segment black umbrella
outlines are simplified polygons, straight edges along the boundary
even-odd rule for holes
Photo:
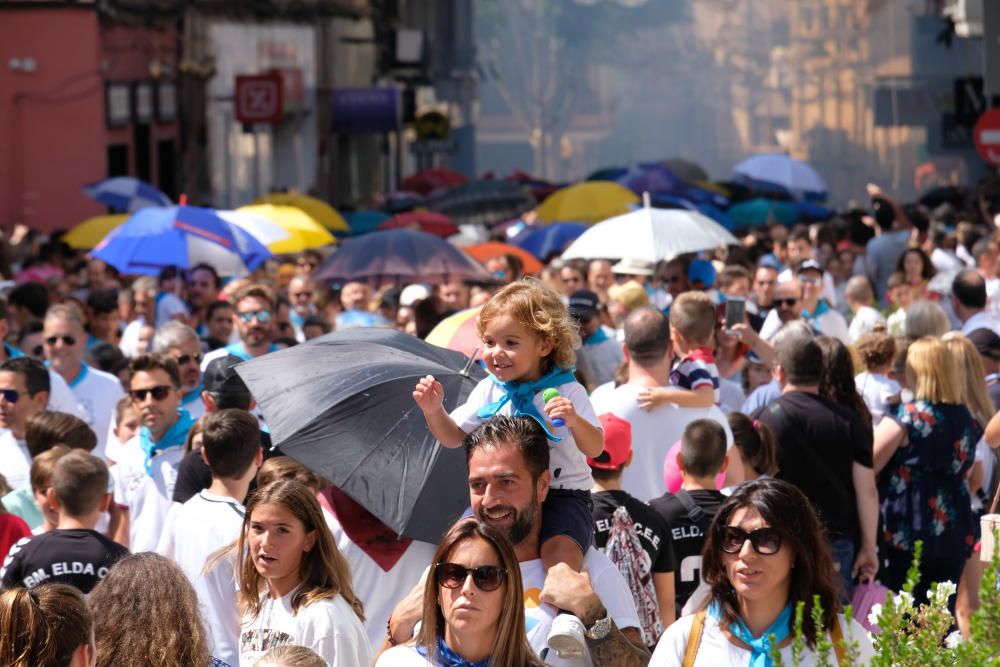
[[[702,166],[692,161],[683,158],[675,157],[661,161],[660,163],[680,178],[688,182],[697,181],[708,181],[708,174]]]
[[[419,378],[432,373],[444,386],[446,411],[463,403],[485,372],[461,353],[434,346],[396,330],[368,328],[339,331],[244,363],[235,367],[255,398],[270,429],[273,443],[287,454],[329,480],[399,534],[436,544],[446,529],[469,505],[465,457],[462,449],[445,449],[433,438],[411,394]]]
[[[534,207],[536,202],[533,196],[519,184],[506,181],[491,181],[485,180],[472,182],[451,188],[428,199],[426,204],[430,209],[449,216],[457,223],[491,225],[515,218]]]

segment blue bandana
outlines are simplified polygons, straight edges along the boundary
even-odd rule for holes
[[[157,452],[176,446],[184,444],[188,433],[195,421],[185,409],[178,409],[178,420],[168,429],[159,442],[153,442],[149,427],[143,426],[139,432],[139,444],[145,455],[144,466],[147,474],[151,476],[152,468],[152,458]]]
[[[246,361],[252,360],[252,356],[247,351],[243,343],[239,342],[228,346],[225,349],[228,354],[234,355]],[[273,343],[269,345],[268,353],[274,352],[278,350],[278,346]]]
[[[771,656],[771,645],[770,634],[775,636],[775,646],[780,645],[790,634],[790,623],[792,616],[792,607],[789,602],[775,620],[762,634],[759,638],[754,638],[751,632],[742,619],[730,625],[728,629],[730,633],[751,648],[752,653],[749,665],[753,667],[773,667],[774,663]],[[708,606],[708,614],[718,621],[723,617],[719,603],[714,601]]]
[[[200,399],[201,394],[203,390],[203,384],[200,380],[198,385],[195,389],[188,393],[184,394],[181,400],[181,406],[186,405],[192,402]]]
[[[445,642],[443,637],[439,635],[436,651],[436,660],[434,664],[438,667],[487,667],[490,661],[489,657],[480,662],[474,662],[466,660],[449,648]],[[422,656],[427,658],[427,651],[425,646],[418,646],[416,650]]]
[[[815,313],[811,313],[806,310],[802,310],[802,317],[805,319],[814,319],[831,310],[829,306],[823,299],[819,299]]]
[[[527,383],[513,382],[502,382],[490,373],[489,378],[505,391],[505,395],[495,402],[484,405],[477,412],[477,416],[482,419],[489,419],[498,413],[508,401],[513,405],[512,415],[530,417],[542,426],[549,440],[559,442],[563,438],[556,437],[550,429],[546,419],[537,409],[533,402],[535,394],[549,388],[555,388],[561,385],[575,381],[574,368],[567,370],[555,368],[536,381]]]
[[[583,345],[588,346],[600,344],[608,340],[609,338],[603,327],[598,327],[594,334],[583,341]]]

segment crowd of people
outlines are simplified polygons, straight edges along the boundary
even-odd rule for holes
[[[804,603],[805,666],[824,637],[833,641],[839,661],[851,641],[862,665],[874,654],[866,629],[841,613],[859,582],[902,588],[918,541],[923,543],[917,599],[936,581],[958,585],[949,603],[958,629],[967,636],[984,568],[978,554],[979,516],[996,506],[1000,433],[1000,245],[995,226],[975,211],[898,205],[873,187],[871,208],[810,225],[767,225],[745,231],[740,245],[648,262],[633,257],[566,261],[554,252],[531,277],[516,254],[499,254],[485,263],[496,283],[324,284],[311,277],[324,258],[313,250],[239,278],[224,279],[209,264],[142,277],[123,276],[99,260],[77,256],[55,239],[8,248],[9,287],[0,303],[0,637],[0,664],[22,666],[165,665],[338,665],[767,665],[773,648],[790,662],[794,607]],[[413,404],[440,446],[465,450],[470,510],[433,544],[397,534],[351,497],[274,446],[262,412],[235,368],[240,364],[348,327],[391,327],[424,339],[447,315],[473,307],[485,379],[451,412],[441,382],[427,375],[413,386]]]

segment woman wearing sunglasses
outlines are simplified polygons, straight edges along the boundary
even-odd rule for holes
[[[831,660],[835,664],[846,664],[846,652],[842,640],[857,642],[859,660],[853,664],[866,665],[874,653],[866,631],[853,620],[849,628],[840,612],[840,584],[826,540],[811,504],[798,488],[781,480],[767,478],[751,481],[736,487],[729,499],[720,508],[709,531],[703,552],[702,576],[712,592],[706,609],[679,620],[664,633],[651,659],[650,666],[714,667],[738,666],[768,667],[772,666],[770,637],[773,633],[784,664],[792,664],[792,638],[796,604],[804,601],[803,635],[807,647],[798,665],[808,667],[818,664],[814,651],[818,637],[828,635],[839,648]],[[814,595],[818,596],[823,612],[822,627],[816,627],[811,616]]]
[[[543,663],[535,656],[526,639],[523,594],[519,565],[512,548],[503,536],[471,517],[457,522],[443,538],[435,554],[425,582],[421,626],[412,642],[389,649],[377,660],[376,667],[403,667],[432,665],[438,667],[542,667]]]

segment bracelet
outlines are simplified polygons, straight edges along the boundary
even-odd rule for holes
[[[387,621],[386,628],[387,636],[387,640],[391,646],[397,646],[398,642],[394,638],[392,634],[391,625],[391,616]]]

